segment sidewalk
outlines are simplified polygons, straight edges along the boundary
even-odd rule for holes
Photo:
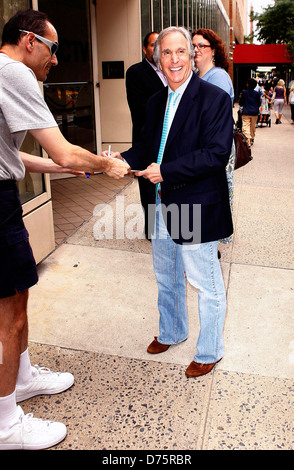
[[[25,412],[33,412],[36,417],[63,421],[68,426],[68,436],[56,449],[102,450],[241,450],[294,449],[293,436],[294,321],[293,317],[294,275],[293,242],[294,224],[293,157],[294,127],[290,123],[290,112],[287,106],[281,125],[276,125],[272,111],[272,127],[258,128],[253,149],[253,162],[235,172],[234,215],[235,234],[233,244],[221,247],[221,263],[227,288],[228,306],[225,327],[225,356],[211,373],[198,379],[187,379],[184,371],[193,358],[198,331],[197,292],[189,287],[187,299],[190,317],[190,336],[187,341],[156,357],[147,354],[146,348],[158,331],[157,289],[153,273],[150,243],[145,240],[94,240],[100,218],[95,215],[63,243],[39,266],[40,281],[31,291],[29,305],[31,361],[55,370],[68,370],[75,374],[75,386],[61,395],[35,397],[21,404]],[[130,179],[130,184],[119,193],[125,205],[139,202],[137,181]],[[113,198],[111,205],[115,212],[117,200]]]

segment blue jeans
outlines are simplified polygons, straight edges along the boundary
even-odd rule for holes
[[[200,322],[200,330],[197,342],[197,352],[194,357],[194,361],[200,363],[213,363],[222,358],[224,353],[223,328],[226,310],[226,294],[220,265],[217,254],[218,241],[211,242],[194,245],[177,245],[169,236],[162,216],[160,199],[157,200],[155,229],[152,241],[153,264],[158,287],[159,331],[158,341],[163,344],[176,344],[185,340],[188,336],[188,320],[186,300],[186,282],[185,273],[190,284],[198,289],[198,306]]]

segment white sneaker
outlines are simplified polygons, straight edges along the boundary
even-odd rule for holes
[[[53,372],[49,369],[45,367],[40,367],[36,364],[33,368],[33,376],[32,381],[25,385],[16,385],[16,401],[20,402],[37,395],[46,394],[54,394],[62,392],[66,390],[73,385],[74,381],[74,377],[71,373],[67,373]]]
[[[7,432],[0,432],[0,450],[15,450],[19,449],[28,450],[39,450],[51,447],[62,441],[66,436],[67,432],[66,427],[63,423],[46,421],[36,418],[35,419],[31,413],[25,415],[20,406],[18,408],[20,413],[18,419]]]

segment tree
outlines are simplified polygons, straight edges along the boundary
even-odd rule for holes
[[[274,44],[278,43],[287,45],[287,51],[292,61],[294,61],[294,0],[275,0],[275,4],[264,9],[262,13],[258,14],[254,13],[251,17],[256,23],[258,31],[258,39],[266,44]]]

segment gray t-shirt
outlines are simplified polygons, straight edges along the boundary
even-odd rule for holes
[[[19,150],[25,137],[27,131],[33,129],[40,129],[53,127],[57,127],[57,123],[45,102],[35,75],[33,71],[22,63],[11,59],[6,55],[0,52],[0,180],[8,180],[12,179],[19,181],[23,179],[25,175],[25,168],[19,154]]]

